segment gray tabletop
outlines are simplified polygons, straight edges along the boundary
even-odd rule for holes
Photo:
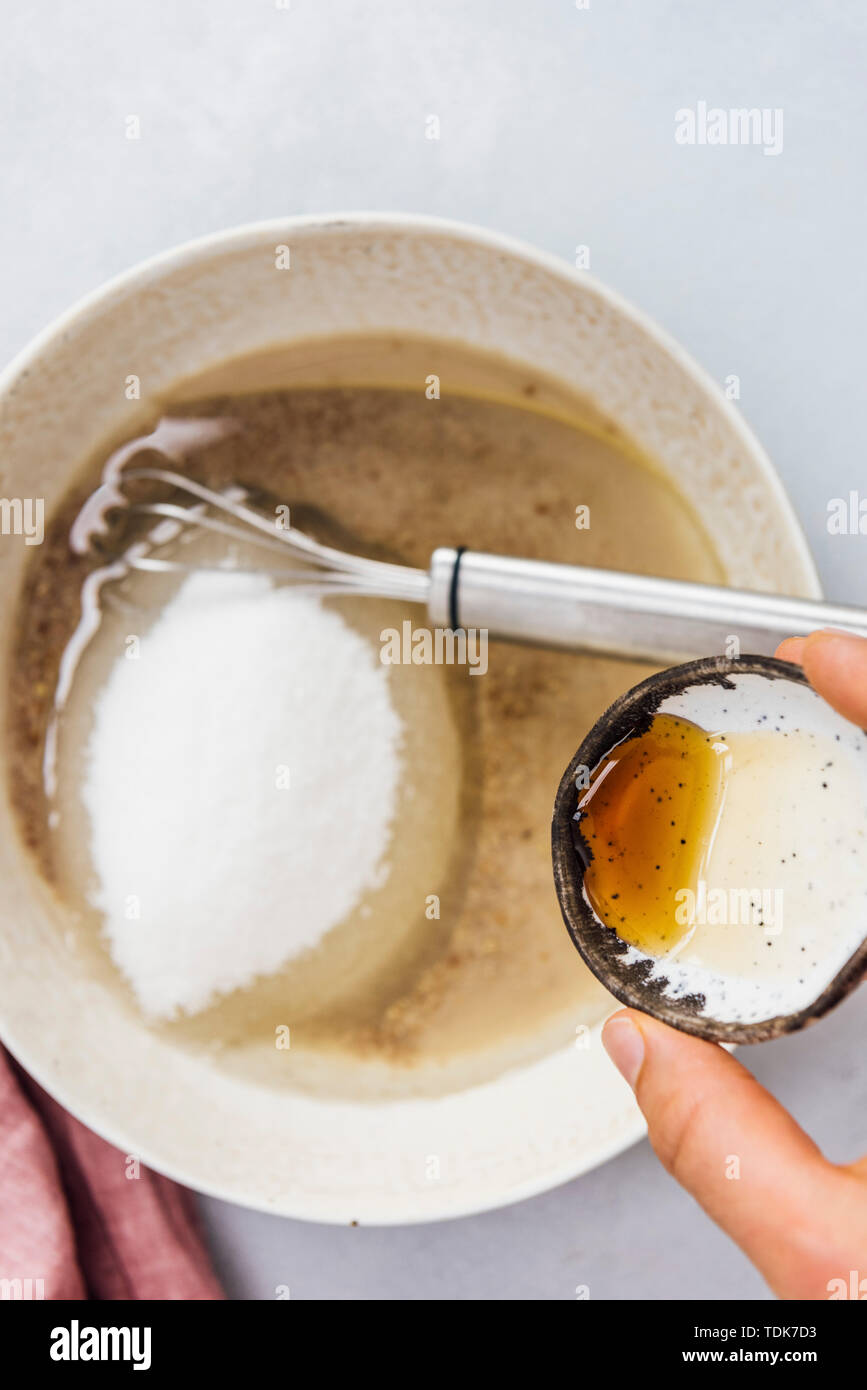
[[[826,523],[828,500],[867,488],[863,326],[867,319],[864,66],[867,32],[861,0],[731,0],[715,7],[682,0],[578,0],[288,0],[88,1],[87,6],[16,7],[5,0],[0,78],[3,215],[0,219],[0,357],[6,359],[75,298],[136,261],[193,237],[234,224],[287,214],[364,209],[436,213],[506,231],[574,262],[577,246],[588,247],[590,269],[664,324],[720,382],[738,377],[741,408],[777,463],[807,532],[830,598],[867,601],[867,536],[831,536]],[[283,1284],[299,1299],[570,1299],[583,1283],[594,1298],[765,1297],[764,1285],[742,1256],[660,1169],[646,1143],[580,1180],[511,1209],[437,1225],[384,1230],[327,1228],[256,1214],[213,1200],[202,1202],[217,1263],[232,1296],[269,1300]],[[811,1033],[759,1047],[743,1058],[835,1158],[851,1158],[866,1147],[863,990]],[[754,144],[712,144],[703,111],[748,107],[767,111],[767,128]],[[686,131],[684,109],[696,115],[695,143],[675,139]],[[141,139],[125,138],[129,116],[140,118]],[[425,138],[431,115],[439,118],[439,140]]]

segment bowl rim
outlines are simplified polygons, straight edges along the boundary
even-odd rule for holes
[[[69,1103],[38,1067],[32,1067],[0,1032],[0,1042],[35,1082],[74,1119],[123,1154],[131,1154],[152,1171],[200,1195],[263,1214],[320,1225],[382,1228],[437,1224],[500,1210],[545,1194],[616,1158],[647,1136],[647,1123],[634,1101],[623,1106],[623,1118],[615,1135],[586,1149],[579,1158],[487,1195],[448,1201],[419,1213],[406,1215],[398,1202],[387,1202],[378,1207],[367,1195],[359,1201],[344,1198],[321,1205],[306,1195],[297,1205],[291,1200],[274,1203],[256,1195],[240,1194],[237,1189],[203,1177],[200,1169],[194,1171],[184,1165],[169,1162],[138,1141],[132,1148],[122,1127],[116,1128],[108,1121],[94,1121],[84,1108]],[[602,1019],[591,1030],[597,1041],[606,1020]],[[612,1081],[620,1085],[612,1065]],[[545,1057],[536,1064],[542,1065],[551,1058]]]
[[[36,333],[0,373],[0,399],[55,338],[81,319],[86,319],[104,303],[142,285],[164,271],[178,270],[213,253],[249,248],[265,238],[290,230],[334,232],[363,228],[371,231],[428,233],[499,250],[532,264],[572,286],[578,283],[590,286],[596,295],[657,343],[692,380],[710,395],[745,448],[759,465],[791,532],[791,539],[798,549],[798,558],[819,598],[821,591],[820,578],[801,523],[770,457],[745,420],[710,373],[700,366],[672,335],[627,298],[588,271],[577,271],[562,258],[509,235],[470,223],[423,214],[382,211],[354,211],[264,219],[205,234],[140,261],[86,293]]]

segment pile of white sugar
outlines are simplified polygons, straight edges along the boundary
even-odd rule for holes
[[[248,984],[320,942],[388,872],[386,861],[398,791],[402,729],[377,652],[336,613],[318,600],[253,575],[202,572],[189,578],[141,640],[138,659],[119,659],[96,703],[83,794],[91,831],[91,856],[97,882],[91,899],[102,914],[111,954],[148,1016],[165,1018],[201,1010],[218,996]]]

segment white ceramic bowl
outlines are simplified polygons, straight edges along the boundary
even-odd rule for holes
[[[718,389],[660,330],[596,281],[554,259],[491,233],[433,220],[402,216],[352,215],[264,223],[194,242],[135,269],[81,302],[40,336],[0,377],[0,490],[6,497],[44,497],[49,512],[92,447],[125,429],[124,378],[135,372],[148,396],[224,360],[276,344],[357,332],[425,334],[500,354],[577,389],[666,468],[714,538],[731,584],[819,597],[817,578],[797,522],[767,457]],[[22,853],[5,791],[0,801],[0,1032],[5,1043],[42,1085],[89,1126],[130,1154],[194,1188],[264,1210],[327,1222],[401,1223],[457,1216],[507,1203],[545,1190],[602,1162],[640,1137],[644,1127],[628,1091],[606,1058],[596,1030],[588,1047],[566,1049],[487,1084],[441,1098],[355,1105],[282,1094],[233,1079],[147,1030],[65,948],[57,910]],[[0,650],[6,655],[26,547],[7,538],[0,546]],[[275,246],[291,247],[291,271],[275,273]]]

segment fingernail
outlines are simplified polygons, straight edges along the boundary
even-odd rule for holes
[[[644,1060],[645,1050],[644,1040],[640,1030],[627,1015],[616,1015],[605,1024],[602,1035],[602,1040],[608,1054],[629,1085],[634,1089]]]

